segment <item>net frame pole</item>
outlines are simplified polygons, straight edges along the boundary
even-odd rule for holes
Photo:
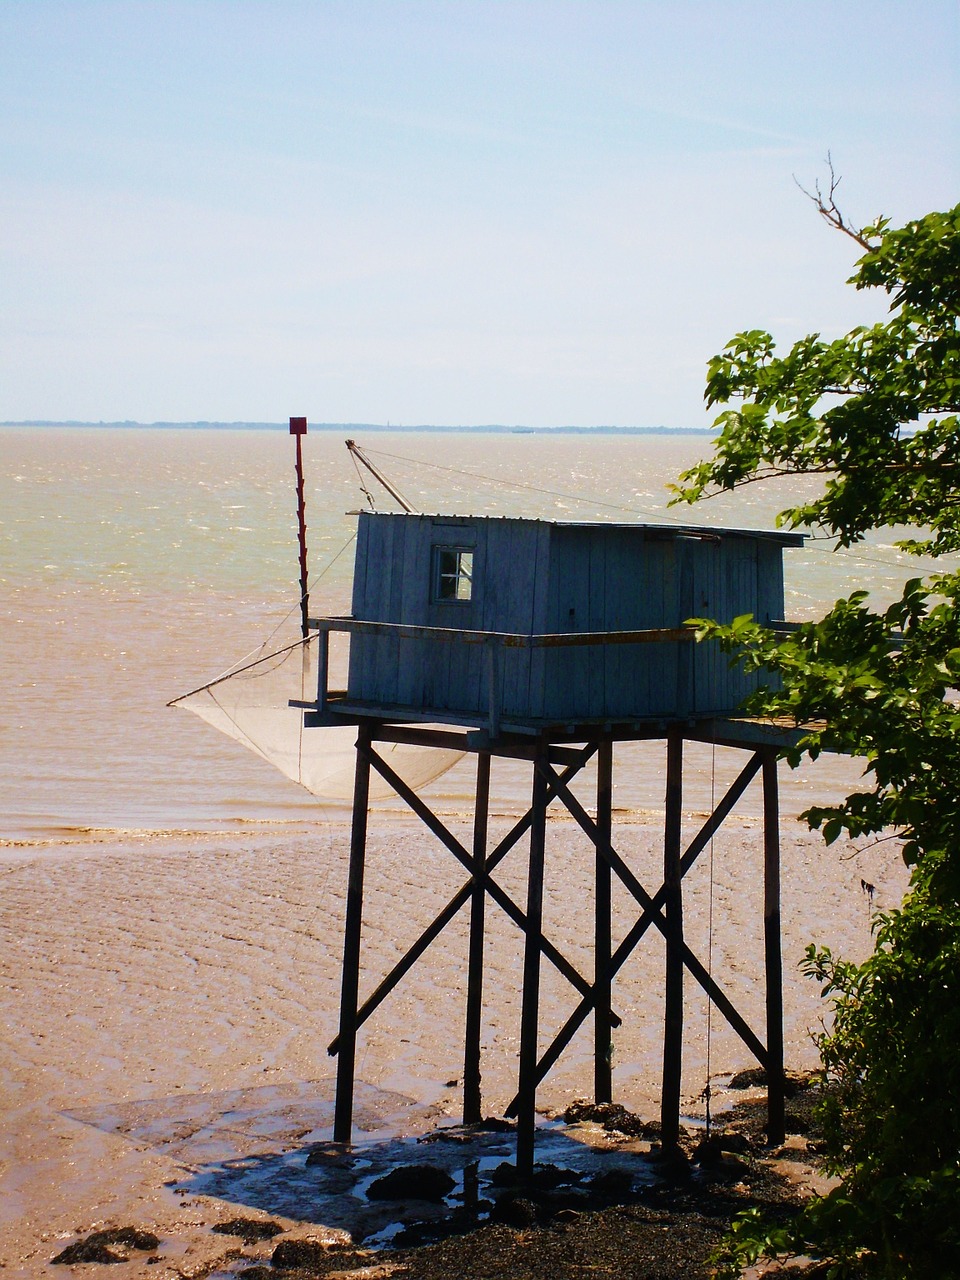
[[[349,1143],[352,1137],[361,942],[365,861],[369,792],[371,725],[365,722],[359,726],[356,754],[356,766],[342,970],[334,1131],[334,1142]]]

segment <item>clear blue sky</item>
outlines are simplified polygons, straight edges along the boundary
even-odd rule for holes
[[[828,148],[841,175],[844,211],[861,224],[882,213],[898,222],[960,201],[960,8],[955,0],[718,0],[538,2],[375,0],[184,2],[5,0],[0,1],[0,418],[280,420],[301,412],[320,422],[703,425],[704,362],[739,328],[767,327],[785,341],[810,330],[833,333],[879,315],[879,304],[845,288],[856,247],[822,225],[793,182],[822,179]]]

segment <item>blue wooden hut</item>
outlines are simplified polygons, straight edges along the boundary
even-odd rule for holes
[[[589,1014],[594,1016],[594,1100],[611,1101],[612,980],[650,928],[665,940],[664,1031],[661,1127],[664,1150],[679,1147],[684,973],[693,976],[767,1073],[769,1140],[783,1138],[784,1080],[780,943],[777,754],[789,731],[731,718],[762,676],[743,673],[713,643],[695,644],[687,619],[704,616],[727,622],[744,613],[774,624],[784,615],[783,549],[803,544],[800,534],[659,524],[568,523],[550,520],[363,512],[359,518],[352,614],[312,620],[320,635],[317,703],[302,703],[307,727],[353,723],[358,729],[339,1032],[329,1049],[338,1056],[335,1140],[350,1141],[358,1030],[465,904],[471,912],[464,1050],[464,1121],[481,1119],[480,1066],[485,902],[490,896],[524,932],[518,1092],[507,1113],[517,1116],[517,1167],[527,1177],[533,1173],[537,1086]],[[754,777],[763,785],[763,916],[766,992],[765,1041],[747,1022],[683,937],[682,880]],[[380,774],[468,872],[470,878],[364,1002],[359,994],[370,771]],[[547,808],[555,802],[563,805],[596,847],[593,981],[584,977],[542,933]],[[663,883],[655,893],[647,890],[613,843],[613,743],[642,737],[666,739]],[[460,750],[476,755],[476,796],[471,849],[393,768],[378,747],[397,743]],[[749,752],[747,763],[686,849],[682,840],[683,743],[698,738]],[[492,849],[487,848],[491,758],[529,761],[533,777],[531,808]],[[580,1001],[542,1056],[539,1051],[540,956],[546,957],[570,982]],[[522,911],[492,878],[491,871],[527,832],[529,836],[528,894]],[[348,688],[335,694],[327,691],[328,637],[332,630],[351,634]],[[614,948],[610,889],[614,875],[635,899],[639,918]],[[596,758],[596,801],[592,815],[571,789],[572,780]]]
[[[802,544],[803,535],[658,524],[572,523],[548,520],[364,512],[360,514],[353,595],[349,676],[345,706],[364,712],[378,707],[393,717],[468,724],[493,721],[498,729],[518,731],[558,724],[700,717],[733,713],[760,678],[732,666],[716,644],[696,645],[680,629],[691,616],[727,621],[747,613],[766,623],[784,617],[782,548]]]

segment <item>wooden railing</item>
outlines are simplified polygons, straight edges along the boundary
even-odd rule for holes
[[[501,650],[508,648],[554,648],[676,642],[688,642],[695,639],[695,629],[691,626],[623,631],[552,633],[529,634],[450,628],[361,620],[348,616],[328,616],[308,619],[308,627],[319,632],[317,712],[326,712],[328,700],[329,633],[334,632],[484,646],[487,664],[489,697],[488,730],[492,737],[499,736],[501,696]]]

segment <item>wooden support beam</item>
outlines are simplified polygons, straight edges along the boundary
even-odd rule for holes
[[[356,1044],[365,855],[369,790],[371,726],[361,724],[357,744],[352,828],[344,940],[341,994],[339,1044],[334,1129],[334,1142],[351,1142],[355,1072]]]
[[[482,1118],[481,1073],[481,1041],[485,908],[486,893],[485,878],[491,759],[488,753],[479,753],[477,757],[477,780],[475,806],[473,854],[475,873],[472,881],[469,947],[463,1083],[463,1124],[478,1123]]]
[[[725,993],[684,943],[683,948],[683,961],[685,966],[759,1063],[766,1069],[767,1061],[767,1050]],[[587,1017],[593,1005],[592,999],[582,999],[538,1064],[538,1085],[553,1066]],[[652,919],[641,917],[612,955],[608,973],[612,979],[636,948]],[[509,1117],[516,1116],[517,1100],[516,1096],[504,1113]]]
[[[357,1027],[362,1026],[467,902],[471,900],[474,884],[473,876],[458,891],[394,967],[382,980],[360,1008],[357,1018]],[[528,810],[488,856],[481,877],[485,886],[493,870],[529,831],[532,813]],[[566,784],[593,755],[593,749],[588,747],[577,753],[577,764],[566,767],[559,779]],[[328,1053],[334,1057],[339,1051],[339,1035],[328,1046]],[[620,1019],[611,1012],[611,1026],[620,1026]],[[555,797],[552,786],[549,790],[550,801]]]
[[[502,737],[495,742],[491,742],[489,734],[479,735],[468,731],[422,727],[414,724],[401,723],[378,726],[374,741],[401,743],[469,752],[488,751],[492,756],[532,761],[537,749],[535,741],[511,741]],[[586,758],[582,748],[551,744],[548,749],[550,762],[565,767],[572,764],[582,767],[597,750],[596,744],[591,741],[586,748]],[[478,745],[478,736],[483,736],[483,745]]]
[[[661,1140],[665,1152],[678,1147],[681,1086],[683,1021],[683,935],[681,850],[683,737],[679,729],[670,729],[667,739],[667,766],[664,845],[664,915],[666,926],[664,1041],[661,1095]]]
[[[612,1042],[610,1018],[611,998],[611,978],[607,976],[611,957],[611,866],[598,850],[595,854],[595,939],[594,972],[595,1003],[594,1014],[594,1099],[596,1103],[612,1102]],[[612,774],[613,754],[611,741],[603,741],[598,751],[597,792],[597,836],[606,844],[610,844],[612,832]]]
[[[316,711],[321,717],[326,715],[328,706],[329,632],[320,632],[318,636],[317,650],[318,654],[317,694]]]
[[[711,1000],[717,1009],[765,1070],[767,1063],[767,1050],[725,993],[684,941],[681,948],[684,966]]]
[[[780,886],[779,810],[777,756],[775,751],[769,750],[764,754],[763,767],[764,929],[766,1004],[767,1079],[768,1113],[767,1136],[769,1144],[780,1145],[785,1139],[785,1101]]]
[[[365,1001],[357,1013],[357,1028],[361,1027],[451,921],[470,898],[471,888],[469,882],[444,908]],[[327,1051],[330,1056],[336,1056],[341,1048],[339,1033],[328,1045]]]
[[[375,753],[371,751],[371,763],[378,773],[387,780],[397,793],[472,875],[477,874],[471,856],[463,846],[399,775]],[[593,1002],[593,987],[553,944],[537,929],[538,944],[543,953],[574,988]],[[487,892],[523,932],[528,933],[528,918],[508,895],[487,873],[482,878]],[[545,784],[550,766],[544,759],[537,767],[537,773],[543,775]],[[536,821],[535,810],[530,818],[532,826]]]
[[[601,856],[610,859],[610,865],[641,906],[641,915],[612,955],[605,977],[611,982],[652,925],[665,935],[666,926],[661,913],[666,894],[663,885],[652,899],[610,844],[605,848],[594,823],[567,787],[563,778],[553,778],[557,795],[593,842]],[[762,754],[754,753],[681,858],[681,874],[687,873],[762,766]],[[684,962],[692,975],[762,1065],[766,1064],[766,1049],[730,1001],[684,943]],[[595,1005],[595,996],[583,998],[538,1063],[538,1084],[549,1072]],[[517,1101],[515,1097],[505,1112],[509,1116],[515,1116]],[[618,1025],[614,1017],[611,1025]]]
[[[517,1172],[520,1177],[528,1178],[532,1175],[534,1163],[539,1016],[540,978],[540,962],[542,947],[542,923],[546,817],[548,796],[546,771],[535,764],[534,768],[526,914],[526,929],[523,970],[518,1093]]]
[[[384,724],[378,728],[375,741],[380,742],[399,743],[466,752],[470,750],[466,731],[458,729],[440,729],[403,723],[401,724]]]
[[[471,853],[372,747],[377,739],[406,740],[408,731],[373,719],[361,723],[358,742],[344,945],[339,1034],[329,1050],[339,1054],[334,1139],[345,1143],[351,1140],[358,1028],[467,902],[472,903],[464,1045],[464,1121],[469,1124],[482,1116],[480,1060],[485,900],[488,893],[525,934],[518,1093],[508,1112],[518,1116],[517,1166],[522,1177],[533,1173],[537,1086],[593,1008],[594,1012],[594,1093],[597,1101],[611,1100],[610,1028],[620,1021],[609,1007],[613,979],[651,925],[663,934],[666,942],[664,1045],[661,1118],[664,1148],[676,1147],[679,1135],[684,969],[691,973],[767,1071],[770,1142],[782,1141],[784,1084],[776,751],[770,746],[759,747],[685,852],[681,844],[683,728],[676,724],[667,730],[667,774],[663,883],[655,896],[646,891],[612,845],[612,732],[601,734],[578,750],[537,744],[491,743],[489,751],[474,743],[478,755],[477,802]],[[764,786],[764,915],[767,1042],[764,1046],[684,941],[681,880],[761,767]],[[358,1008],[369,777],[371,765],[470,873],[470,878],[366,1002]],[[558,797],[594,843],[596,862],[594,983],[589,983],[542,934],[546,818],[547,806]],[[491,854],[486,854],[491,754],[510,754],[529,759],[535,751],[532,806]],[[541,956],[546,956],[578,991],[581,1001],[545,1054],[538,1060]],[[521,910],[490,875],[498,863],[528,830],[530,837],[526,911]],[[609,917],[614,871],[641,906],[640,917],[614,952]],[[595,752],[598,757],[596,820],[586,811],[569,788],[570,781]],[[454,734],[419,729],[409,731],[434,745]]]

